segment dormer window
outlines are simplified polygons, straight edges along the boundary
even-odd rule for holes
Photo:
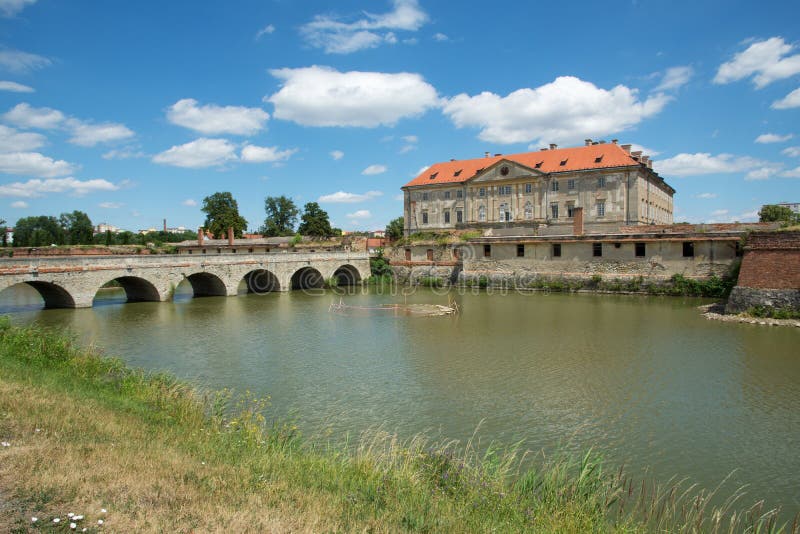
[[[463,169],[460,169],[454,172],[454,177],[458,177],[461,174],[462,170]]]
[[[568,159],[567,159],[560,161],[560,166],[566,166]]]
[[[537,168],[537,169],[541,168],[541,167],[543,163],[543,161],[539,161],[539,162],[535,164],[535,168]]]
[[[594,163],[601,163],[603,158],[603,155],[599,155],[601,156],[596,157],[594,161],[596,162]]]
[[[436,173],[432,173],[429,177],[430,180],[434,180],[437,177],[438,173],[439,172],[434,172]]]

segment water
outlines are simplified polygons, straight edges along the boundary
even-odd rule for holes
[[[295,415],[304,434],[341,436],[381,425],[406,437],[418,432],[465,440],[480,426],[480,437],[509,444],[521,440],[529,450],[551,452],[560,446],[579,455],[592,446],[616,465],[623,462],[635,474],[650,473],[662,481],[678,474],[711,489],[735,470],[728,489],[748,484],[746,503],[762,498],[792,514],[800,509],[800,329],[714,322],[703,319],[696,307],[705,301],[664,297],[544,294],[467,294],[456,297],[462,313],[455,317],[394,317],[380,314],[346,318],[328,311],[336,296],[293,293],[195,299],[179,295],[175,302],[124,304],[114,289],[101,296],[93,310],[37,310],[40,301],[31,288],[15,287],[0,294],[0,312],[13,307],[12,321],[69,327],[86,343],[93,343],[134,366],[167,370],[204,386],[232,388],[270,395],[276,416]],[[370,294],[343,297],[346,304],[363,305],[403,301],[403,297]],[[406,301],[447,304],[447,296],[420,289]]]

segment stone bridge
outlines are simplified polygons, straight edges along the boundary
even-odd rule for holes
[[[279,252],[255,254],[219,254],[211,256],[165,255],[24,258],[5,258],[0,261],[0,292],[9,287],[23,283],[34,287],[42,297],[46,308],[70,308],[91,307],[97,291],[110,282],[115,281],[125,290],[128,301],[166,301],[171,299],[176,288],[184,279],[190,284],[195,296],[235,296],[242,290],[251,293],[317,288],[323,287],[327,280],[335,279],[340,286],[359,284],[370,275],[369,257],[366,252],[322,252],[312,253]]]

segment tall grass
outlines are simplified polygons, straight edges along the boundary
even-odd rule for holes
[[[342,445],[303,438],[291,422],[269,418],[269,400],[228,391],[200,392],[166,374],[129,369],[120,361],[77,346],[68,335],[46,329],[13,327],[0,321],[0,436],[13,445],[0,451],[0,493],[13,502],[17,515],[2,527],[24,529],[31,513],[44,514],[101,500],[115,513],[116,530],[159,531],[171,530],[449,532],[799,532],[798,521],[779,523],[779,510],[742,506],[743,492],[737,489],[721,499],[724,486],[706,492],[683,480],[637,482],[622,469],[608,470],[600,456],[590,451],[580,458],[564,455],[530,458],[519,443],[506,447],[480,444],[475,436],[466,442],[434,441],[422,434],[405,440],[380,428],[363,433],[354,443]],[[46,428],[44,435],[31,433],[34,425]],[[64,469],[79,462],[81,469]]]

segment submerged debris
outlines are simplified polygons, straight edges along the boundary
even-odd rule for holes
[[[357,306],[344,304],[341,298],[338,303],[335,302],[330,305],[329,312],[347,316],[366,316],[379,314],[381,315],[404,316],[417,316],[424,317],[454,315],[459,312],[459,305],[454,301],[449,302],[448,305],[430,304],[385,304],[370,306]]]

